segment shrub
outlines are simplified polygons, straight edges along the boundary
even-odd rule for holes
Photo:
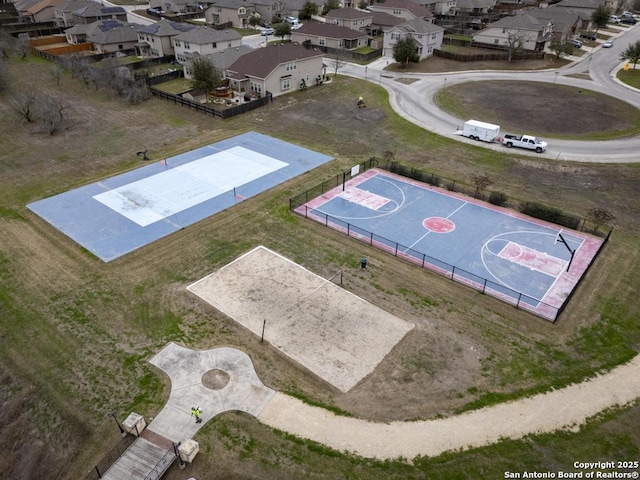
[[[506,204],[508,198],[506,194],[502,192],[496,191],[492,191],[489,197],[489,201],[490,203],[498,206],[502,206]]]
[[[572,215],[566,214],[559,210],[558,209],[534,202],[524,202],[521,206],[520,211],[524,214],[553,223],[573,229],[577,229],[580,224],[580,218]]]

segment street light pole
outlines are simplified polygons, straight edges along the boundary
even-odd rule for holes
[[[119,429],[121,436],[124,437],[128,434],[127,433],[123,428],[117,419],[115,409],[111,409],[109,413],[112,416],[116,423]]]

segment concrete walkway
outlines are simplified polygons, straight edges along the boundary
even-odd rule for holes
[[[409,422],[376,423],[354,418],[338,416],[326,410],[305,404],[299,400],[265,387],[259,380],[248,355],[236,349],[224,348],[202,351],[195,351],[171,343],[149,361],[169,375],[172,383],[170,396],[166,406],[147,428],[148,433],[178,442],[191,438],[214,416],[225,411],[240,410],[254,415],[264,424],[301,437],[313,440],[340,451],[354,453],[364,457],[381,459],[412,458],[419,455],[435,456],[447,451],[466,449],[495,443],[504,438],[520,438],[526,435],[574,428],[605,409],[629,403],[640,397],[640,356],[608,373],[585,382],[531,397],[490,407],[443,419]],[[203,409],[203,422],[197,425],[189,410],[196,404]]]

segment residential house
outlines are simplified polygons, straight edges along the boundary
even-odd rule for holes
[[[175,54],[173,44],[173,37],[197,27],[187,23],[177,23],[163,18],[158,22],[140,28],[137,33],[138,39],[136,46],[137,55],[144,57],[158,57],[171,56]]]
[[[395,16],[389,14],[384,12],[377,12],[373,11],[373,17],[371,26],[369,29],[368,33],[371,37],[375,37],[379,35],[382,35],[384,31],[390,28],[400,24],[404,22],[402,18]]]
[[[142,25],[114,20],[104,20],[94,22],[90,24],[79,24],[69,28],[64,31],[68,44],[93,43],[93,51],[100,54],[113,54],[119,52],[127,52],[135,50],[135,45],[138,39],[137,30]]]
[[[581,12],[583,19],[587,16],[590,20],[591,15],[596,9],[599,6],[604,6],[609,9],[612,14],[618,12],[623,9],[624,0],[563,0],[556,4],[558,6],[570,8],[577,12]]]
[[[197,27],[172,37],[172,41],[176,60],[184,66],[189,64],[193,55],[195,54],[203,56],[227,49],[242,46],[242,37],[236,30],[217,30],[206,27]],[[187,72],[185,68],[185,77]]]
[[[334,24],[326,24],[315,22],[307,22],[298,29],[291,32],[291,41],[300,43],[307,42],[314,46],[318,46],[350,50],[368,46],[368,42],[369,38],[367,33]]]
[[[369,30],[373,20],[373,13],[352,8],[343,8],[339,9],[331,9],[325,16],[327,24],[332,24],[358,31],[365,32]]]
[[[495,22],[486,29],[473,33],[473,43],[480,46],[484,45],[508,48],[510,43],[517,42],[521,43],[522,49],[532,51],[544,51],[551,41],[553,32],[553,25],[551,20],[544,18],[540,19],[526,12],[505,17]]]
[[[382,12],[407,20],[411,20],[417,18],[430,19],[432,22],[433,14],[425,7],[416,3],[412,0],[385,0],[384,2],[380,3],[376,1],[370,7],[373,12]]]
[[[186,13],[193,13],[201,11],[204,11],[204,9],[197,0],[150,0],[149,5],[150,8],[167,13],[175,14]],[[206,4],[211,2],[202,2]]]
[[[415,0],[415,2],[424,7],[435,15],[445,15],[449,14],[454,8],[456,6],[457,0]]]
[[[25,8],[21,9],[18,11],[23,21],[32,23],[49,22],[53,21],[55,18],[55,10],[56,6],[64,2],[66,0],[42,0],[32,4],[31,3],[25,4]]]
[[[72,12],[72,16],[74,24],[88,24],[103,20],[118,20],[122,22],[127,22],[127,12],[123,7],[113,6],[104,6],[98,3],[88,2],[88,4]]]
[[[246,94],[259,97],[269,92],[275,97],[297,90],[303,85],[310,86],[318,82],[324,77],[326,68],[323,63],[323,51],[311,48],[306,48],[297,43],[275,43],[262,48],[253,50],[240,58],[227,69],[226,76],[230,81],[230,86],[241,94]]]
[[[217,0],[204,11],[205,18],[208,24],[216,25],[230,23],[235,28],[245,28],[249,26],[249,17],[256,11],[254,4],[248,3],[244,0]]]
[[[441,47],[444,35],[444,28],[438,26],[427,20],[417,18],[390,28],[384,32],[383,52],[383,56],[393,57],[393,48],[398,41],[412,36],[417,45],[417,50],[420,60],[432,55],[434,50]]]
[[[69,0],[55,7],[55,19],[58,25],[63,28],[67,28],[76,24],[72,14],[75,11],[94,3],[88,0]]]
[[[243,46],[225,49],[205,56],[211,63],[216,71],[222,79],[226,78],[226,73],[227,69],[241,57],[255,49],[252,48],[243,44]],[[187,63],[184,68],[185,74],[188,78],[192,78],[191,64]]]
[[[527,13],[541,20],[545,19],[551,21],[553,26],[551,43],[558,44],[566,42],[573,36],[579,33],[583,27],[583,22],[579,14],[570,9],[563,7],[551,6],[553,7],[533,9]]]

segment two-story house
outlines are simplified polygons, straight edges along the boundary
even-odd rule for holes
[[[444,35],[444,29],[428,20],[417,18],[392,27],[384,32],[383,52],[383,56],[393,57],[393,48],[398,41],[405,38],[410,37],[414,39],[417,46],[417,54],[421,60],[432,55],[434,50],[441,47]]]
[[[473,33],[473,43],[480,46],[486,45],[509,48],[510,43],[517,42],[523,50],[536,51],[543,51],[550,44],[553,34],[553,25],[550,19],[541,18],[537,18],[527,12],[505,17],[504,17],[483,30]]]
[[[138,41],[136,45],[137,55],[144,57],[161,57],[174,55],[173,37],[190,30],[196,28],[196,26],[186,23],[173,22],[163,18],[159,22],[144,26],[137,31]]]
[[[564,7],[551,6],[553,7],[528,10],[529,14],[541,20],[547,20],[551,21],[553,26],[551,43],[562,43],[567,41],[574,35],[579,34],[583,27],[583,22],[580,15]]]
[[[382,12],[407,20],[412,20],[416,18],[433,19],[433,13],[423,6],[416,3],[412,0],[386,0],[383,2],[374,2],[370,7],[373,12]]]
[[[234,28],[244,28],[249,26],[249,18],[255,11],[254,5],[243,0],[217,0],[207,8],[204,13],[205,18],[208,24],[216,25],[221,24],[231,23]]]
[[[55,12],[55,20],[60,27],[65,28],[71,27],[76,24],[72,14],[75,11],[94,3],[89,0],[68,0],[56,6],[54,10]]]
[[[323,63],[323,51],[311,48],[306,48],[296,43],[278,43],[254,50],[242,56],[227,69],[226,76],[230,81],[230,87],[242,95],[262,96],[269,92],[275,97],[297,90],[303,85],[310,86],[314,85],[318,79],[324,78],[325,73],[325,67]]]
[[[135,45],[138,39],[137,30],[141,25],[115,20],[102,20],[87,24],[79,24],[69,28],[64,31],[68,44],[93,43],[93,51],[100,54],[109,54],[119,52],[131,51],[135,49]]]
[[[127,22],[127,12],[123,7],[113,6],[106,6],[93,2],[88,2],[88,4],[72,12],[73,24],[88,24],[103,20],[118,20],[122,22]]]
[[[307,42],[312,45],[340,49],[346,49],[350,50],[368,46],[368,42],[369,38],[367,33],[333,24],[325,24],[317,22],[307,22],[298,29],[291,32],[291,41],[300,43]]]
[[[55,7],[65,1],[63,0],[41,0],[33,4],[28,4],[28,8],[23,8],[18,11],[23,21],[32,23],[49,22],[55,20]]]
[[[190,63],[192,56],[197,53],[198,55],[203,56],[227,49],[242,46],[242,37],[236,30],[217,30],[206,27],[197,27],[172,37],[173,48],[176,60],[184,66],[188,67]],[[185,68],[185,78],[191,78],[188,74],[188,68]]]
[[[325,16],[327,24],[332,24],[366,33],[371,27],[373,19],[373,15],[371,12],[359,10],[352,8],[343,8],[339,9],[331,9]]]

